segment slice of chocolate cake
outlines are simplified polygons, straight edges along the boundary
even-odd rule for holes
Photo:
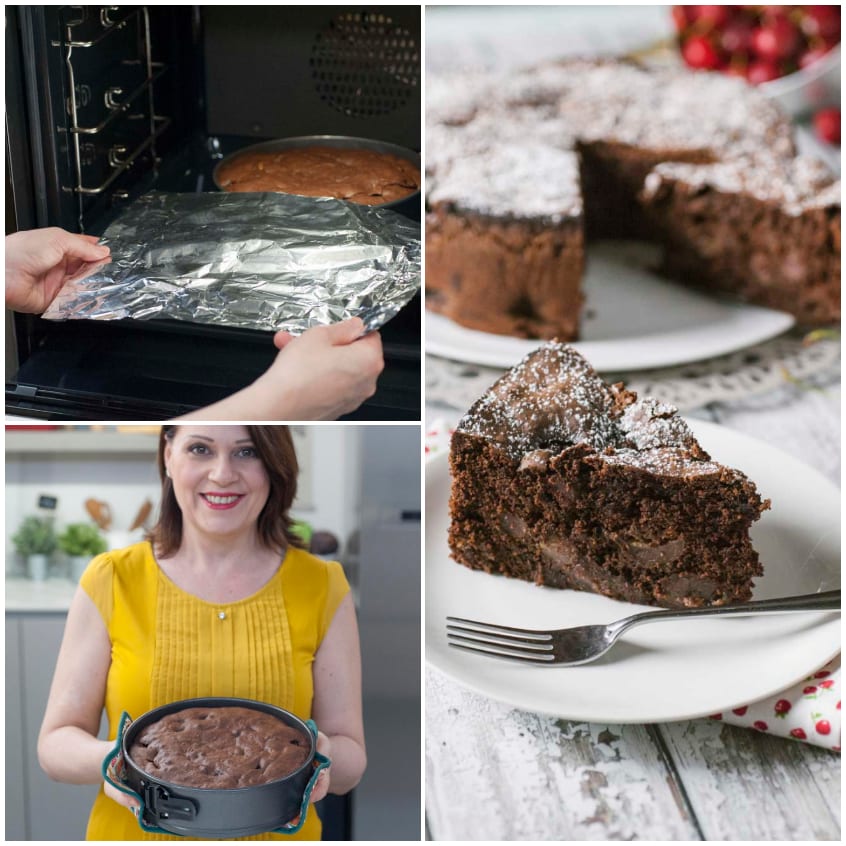
[[[840,183],[823,163],[803,155],[790,160],[758,155],[753,162],[739,158],[708,164],[662,163],[647,176],[642,201],[656,237],[664,243],[664,271],[680,281],[710,290],[720,290],[744,300],[792,313],[805,325],[836,323],[840,321]]]
[[[450,457],[452,476],[450,547],[455,560],[471,568],[555,587],[591,591],[629,602],[676,607],[718,605],[750,599],[753,579],[764,572],[749,539],[749,527],[769,505],[742,473],[712,461],[675,409],[616,386],[608,386],[573,348],[549,341],[501,378],[465,415],[452,438]]]

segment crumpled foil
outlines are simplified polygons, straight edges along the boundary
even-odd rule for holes
[[[312,326],[327,325],[354,316],[362,317],[367,332],[378,328],[392,318],[419,290],[421,282],[420,225],[390,210],[376,209],[328,198],[314,198],[272,193],[211,193],[177,194],[150,192],[133,203],[107,229],[100,243],[110,246],[112,260],[89,276],[66,283],[43,317],[50,319],[169,319],[299,334]]]

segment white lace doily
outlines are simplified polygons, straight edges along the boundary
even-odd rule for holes
[[[819,338],[791,333],[755,347],[707,361],[664,369],[615,375],[602,374],[610,382],[622,382],[641,396],[650,396],[673,405],[682,411],[692,410],[715,402],[729,402],[767,393],[791,383],[807,384],[813,386],[839,380],[840,340],[827,337]],[[465,409],[488,389],[505,369],[461,363],[429,355],[426,359],[426,400],[429,405],[438,404],[461,410]]]

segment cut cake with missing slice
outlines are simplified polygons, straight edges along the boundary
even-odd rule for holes
[[[574,349],[554,341],[546,343],[501,378],[468,411],[453,434],[450,452],[452,479],[449,543],[453,558],[468,567],[555,587],[590,591],[633,603],[676,607],[720,605],[751,599],[753,579],[764,572],[749,537],[750,526],[768,506],[746,475],[711,460],[675,408],[605,383]]]

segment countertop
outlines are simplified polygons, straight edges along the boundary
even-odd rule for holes
[[[52,578],[39,582],[20,577],[7,577],[5,590],[6,594],[6,612],[46,612],[67,613],[77,585],[66,578]]]

